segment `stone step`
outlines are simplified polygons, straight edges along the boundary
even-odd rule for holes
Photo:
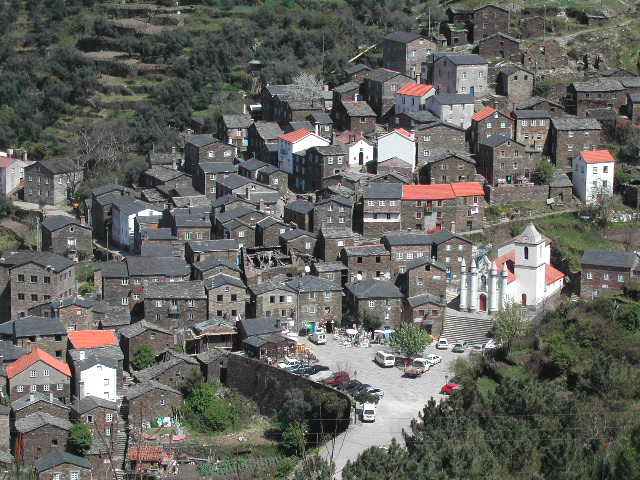
[[[493,325],[493,319],[490,317],[481,318],[477,316],[466,316],[461,311],[459,315],[446,315],[444,321],[442,334],[450,343],[454,341],[465,341],[469,343],[484,343],[488,339],[487,334]]]

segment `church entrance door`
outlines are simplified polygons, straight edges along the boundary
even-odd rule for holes
[[[479,300],[479,309],[484,312],[487,311],[487,299],[486,295],[480,295]]]

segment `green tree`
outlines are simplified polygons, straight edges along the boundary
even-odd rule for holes
[[[422,353],[426,347],[432,342],[432,337],[425,330],[418,326],[413,324],[403,323],[393,331],[390,337],[390,345],[410,357],[414,357]]]
[[[222,399],[218,396],[220,388],[217,384],[203,382],[193,388],[190,393],[182,409],[185,419],[190,426],[198,431],[205,433],[219,432],[225,430],[233,425],[235,421],[234,409],[232,405]]]
[[[555,168],[548,158],[544,157],[539,163],[536,170],[535,175],[535,181],[537,184],[546,185],[551,184],[554,178],[555,172]]]
[[[141,370],[149,366],[154,363],[155,359],[155,349],[153,345],[147,344],[142,344],[133,357],[132,362],[133,365],[136,370]]]
[[[378,316],[374,315],[368,311],[365,310],[360,313],[359,318],[359,323],[363,326],[365,330],[372,331],[382,328],[383,323],[382,319]]]
[[[296,472],[292,480],[332,480],[335,470],[335,465],[327,461],[318,455],[314,455],[306,458],[301,463],[301,467]]]
[[[502,339],[507,349],[510,349],[513,341],[525,334],[530,324],[527,317],[526,311],[521,304],[511,301],[507,301],[505,307],[495,315],[494,322],[494,326],[498,337]]]
[[[306,438],[308,431],[308,426],[303,422],[295,421],[288,424],[284,430],[282,431],[281,440],[282,445],[288,450],[293,452],[301,457],[305,457],[306,445]]]
[[[363,392],[358,393],[354,398],[355,401],[362,404],[369,403],[378,404],[381,398],[377,395],[370,393],[366,391],[361,391]]]
[[[90,448],[92,444],[92,436],[89,427],[83,423],[75,423],[72,427],[68,440],[68,446],[69,450],[78,455],[83,456]]]
[[[640,425],[636,425],[628,430],[624,435],[618,445],[612,462],[613,466],[613,474],[611,478],[630,480],[640,480]]]

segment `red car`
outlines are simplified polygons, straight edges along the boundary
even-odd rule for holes
[[[348,373],[345,371],[341,371],[337,372],[331,377],[323,381],[327,385],[332,385],[336,386],[347,382],[350,381],[350,377]]]
[[[463,386],[459,384],[455,383],[447,383],[441,387],[440,393],[446,395],[450,395],[454,393],[456,391],[462,390]]]

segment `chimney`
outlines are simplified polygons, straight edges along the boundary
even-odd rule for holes
[[[85,360],[86,357],[85,352],[86,351],[79,351],[79,359],[81,360]]]
[[[28,161],[28,154],[26,150],[23,150],[22,153],[22,160],[24,161]]]
[[[243,105],[243,114],[247,114],[247,106],[244,102]]]

